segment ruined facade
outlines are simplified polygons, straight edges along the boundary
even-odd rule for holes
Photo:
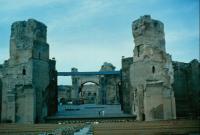
[[[200,103],[200,84],[197,82],[200,82],[200,64],[197,60],[193,60],[189,63],[186,63],[174,61],[172,61],[172,63],[174,71],[174,81],[172,85],[174,93],[175,100],[176,106],[176,115],[177,119],[187,118],[192,119],[197,119],[200,115],[200,107],[199,109]],[[123,99],[122,104],[122,108],[125,113],[131,113],[132,107],[132,102],[134,99],[134,97],[131,97],[130,94],[132,88],[130,84],[130,67],[133,62],[133,60],[132,62],[133,57],[128,57],[130,58],[122,58],[122,93]]]
[[[132,88],[130,92],[132,114],[136,114],[138,120],[147,120],[147,121],[159,119],[176,119],[175,101],[174,94],[172,87],[173,80],[173,70],[171,56],[165,52],[165,47],[164,28],[164,24],[157,20],[151,19],[150,15],[146,15],[133,22],[132,27],[133,35],[135,44],[133,60],[133,64],[130,65],[130,82]]]
[[[131,114],[132,113],[131,110],[132,110],[131,99],[133,100],[135,99],[133,97],[131,98],[130,92],[132,89],[130,77],[130,67],[133,63],[133,57],[127,57],[129,58],[122,57],[121,64],[122,62],[122,70],[121,68],[122,73],[121,78],[122,78],[121,83],[121,94],[120,92],[121,98],[121,102],[120,102],[122,107],[121,107],[124,112],[127,113]]]
[[[98,88],[99,86],[99,76],[97,75],[78,75],[70,77],[72,78],[72,99],[79,100],[81,98],[83,98],[83,89],[85,84],[89,82],[92,83],[94,83]],[[76,68],[72,68],[72,70],[70,71],[74,72],[78,72],[78,69]],[[97,94],[98,96],[98,91],[96,92]]]
[[[98,104],[98,98],[99,94],[98,96],[99,86],[95,84],[92,84],[88,83],[90,84],[85,84],[82,88],[82,92],[80,93],[81,95],[80,94],[81,98],[85,99],[84,100],[84,103],[87,104]]]
[[[90,74],[88,75],[81,74],[83,75],[72,75],[72,88],[71,99],[73,100],[77,100],[84,99],[84,102],[87,103],[106,104],[118,104],[120,103],[119,94],[120,87],[119,85],[121,81],[121,79],[120,75],[113,74],[103,75]],[[101,67],[100,72],[104,72],[115,71],[115,67],[110,63],[105,62]],[[71,71],[75,73],[78,72],[78,69],[73,67]],[[86,83],[93,83],[94,85],[87,86]]]
[[[105,75],[103,76],[99,76],[100,86],[101,89],[99,91],[99,99],[100,97],[99,102],[101,104],[118,104],[120,103],[119,92],[121,79],[120,76],[112,75]],[[103,72],[110,71],[114,71],[115,69],[115,67],[110,63],[105,62],[101,67],[100,71],[105,71]]]
[[[72,86],[70,85],[59,85],[58,88],[58,101],[61,103],[65,103],[69,101],[71,101],[72,97],[71,96],[72,90]]]
[[[189,63],[177,62],[173,62],[174,74],[174,79],[173,88],[175,95],[176,102],[177,118],[191,118],[195,119],[199,117],[200,117],[200,73],[200,62],[199,64],[198,60],[193,60]]]
[[[4,62],[1,66],[1,73],[2,89],[2,93],[1,120],[5,122],[27,123],[42,122],[48,114],[52,114],[57,111],[56,103],[52,103],[51,101],[56,99],[57,92],[55,90],[57,86],[57,79],[55,67],[55,60],[49,60],[49,47],[46,36],[47,32],[47,27],[42,23],[32,19],[27,20],[29,21],[20,21],[13,23],[11,27],[10,46],[10,58]]]
[[[0,117],[2,122],[30,123],[43,122],[46,116],[54,115],[57,110],[57,96],[59,91],[59,97],[65,98],[69,101],[75,101],[80,99],[84,99],[85,103],[108,104],[117,104],[121,103],[123,111],[137,116],[137,120],[159,120],[174,119],[177,117],[188,117],[196,118],[200,116],[199,110],[200,102],[200,64],[196,59],[189,63],[173,62],[170,55],[166,53],[165,47],[164,26],[162,22],[150,18],[150,16],[146,15],[133,22],[132,28],[135,45],[133,57],[126,58],[122,57],[122,67],[121,71],[114,75],[115,68],[112,64],[106,62],[102,65],[100,70],[103,74],[98,74],[76,75],[77,69],[72,67],[72,86],[64,88],[64,94],[61,87],[57,88],[57,78],[56,63],[55,59],[49,59],[49,46],[46,39],[47,27],[42,23],[32,19],[13,23],[11,28],[10,47],[10,58],[0,65]],[[94,84],[85,85],[90,81]],[[111,74],[104,74],[110,72]]]
[[[136,115],[138,120],[149,120],[164,119],[185,118],[192,118],[197,119],[200,115],[199,109],[200,103],[200,64],[198,60],[194,60],[189,63],[177,62],[171,61],[171,58],[169,54],[166,54],[165,49],[164,28],[163,24],[159,21],[151,19],[150,16],[144,16],[139,19],[133,22],[133,35],[135,43],[134,53],[133,57],[126,58],[122,57],[122,108],[125,113],[130,113]]]

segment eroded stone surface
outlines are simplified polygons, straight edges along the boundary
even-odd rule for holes
[[[132,89],[130,93],[132,98],[133,98],[132,103],[132,113],[137,115],[137,119],[140,120],[172,119],[176,119],[175,103],[174,94],[172,89],[173,77],[173,72],[171,56],[165,52],[164,26],[162,22],[153,19],[148,15],[146,15],[133,22],[132,29],[133,27],[133,34],[135,45],[134,52],[133,63],[130,67],[130,77]]]
[[[56,107],[51,105],[53,104],[47,101],[55,99],[56,94],[55,90],[57,81],[55,66],[55,60],[49,60],[49,46],[46,41],[46,36],[47,28],[44,24],[33,19],[29,19],[28,21],[21,21],[13,23],[11,28],[10,47],[10,58],[6,61],[4,63],[1,68],[2,72],[2,107],[1,120],[5,122],[27,123],[42,122],[47,114],[51,114],[56,111]],[[53,108],[49,108],[50,105]]]
[[[199,112],[200,108],[200,84],[199,85],[200,79],[200,63],[197,61],[199,60],[193,60],[189,63],[177,62],[173,62],[174,74],[174,78],[173,89],[175,94],[176,104],[177,113],[177,117],[182,117],[180,118],[186,117],[195,118],[195,119],[200,116]]]
[[[97,104],[119,104],[119,88],[120,76],[118,75],[88,75],[90,76],[84,75],[79,76],[72,76],[72,99],[77,99],[84,98],[86,97],[90,99],[89,103],[93,98],[95,102]],[[93,93],[93,96],[89,97],[85,95],[85,96],[82,95],[85,90],[84,89],[86,83],[89,83],[87,82],[93,83],[97,86],[93,87],[93,90],[90,89],[91,93]],[[110,63],[105,62],[101,67],[100,71],[104,72],[109,71],[114,71],[115,69],[115,67]],[[78,69],[74,68],[72,68],[72,72],[78,72]],[[84,101],[87,103],[88,103],[88,101]],[[94,99],[95,98],[97,99]]]
[[[120,95],[123,95],[119,97],[121,97],[122,110],[123,109],[125,113],[131,113],[132,104],[131,106],[131,104],[134,99],[131,95],[130,90],[131,92],[132,88],[130,80],[130,67],[133,63],[133,57],[130,57],[126,58],[122,57],[122,77],[121,84]]]
[[[199,98],[200,88],[199,84],[200,80],[200,65],[198,61],[194,60],[189,63],[172,62],[171,57],[165,50],[164,25],[162,22],[152,19],[148,14],[133,22],[132,27],[135,45],[133,57],[127,58],[122,57],[122,76],[114,75],[79,76],[72,76],[72,86],[70,91],[67,96],[70,100],[83,98],[88,99],[94,103],[90,98],[94,96],[96,104],[122,104],[122,109],[127,113],[135,114],[138,120],[176,119],[176,113],[178,117],[192,117],[197,118],[199,115]],[[47,28],[44,24],[33,19],[26,21],[21,21],[13,23],[11,28],[10,47],[10,58],[0,65],[0,82],[1,120],[5,122],[27,123],[42,122],[45,116],[53,115],[57,110],[57,80],[56,63],[55,59],[49,60],[49,47],[46,36]],[[114,71],[115,67],[110,63],[105,62],[101,67],[100,71]],[[87,87],[83,86],[88,82],[93,82],[96,87]],[[78,69],[72,67],[72,72],[78,72]],[[85,90],[86,96],[81,95]],[[89,96],[90,91],[93,96]],[[175,97],[176,99],[176,109],[175,106]]]
[[[100,82],[100,89],[99,94],[100,92],[99,96],[100,100],[99,101],[100,104],[119,104],[119,85],[118,85],[120,81],[120,77],[115,75],[106,75],[102,76],[99,76]],[[114,71],[115,69],[115,67],[110,63],[105,62],[101,67],[100,71]]]

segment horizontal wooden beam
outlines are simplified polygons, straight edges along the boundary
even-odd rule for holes
[[[102,75],[121,75],[121,71],[100,71],[98,72],[57,72],[57,76],[87,76]]]

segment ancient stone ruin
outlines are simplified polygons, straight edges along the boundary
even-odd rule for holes
[[[92,91],[89,93],[92,93],[97,96],[93,97],[91,95],[91,98],[95,98],[95,103],[98,104],[119,104],[119,90],[120,76],[118,75],[80,75],[76,76],[72,76],[72,99],[83,98],[84,94],[88,99],[90,97],[86,96],[84,91],[85,86],[84,84],[88,82],[91,82],[95,84],[94,86],[90,85],[90,89],[91,87],[93,88],[89,90]],[[115,71],[115,67],[110,63],[105,62],[101,67],[100,72]],[[78,72],[78,69],[74,68],[72,68],[72,72]],[[87,85],[86,87],[88,87]]]
[[[191,119],[195,119],[199,117],[200,115],[200,82],[200,63],[197,61],[199,60],[193,59],[190,63],[186,63],[174,61],[173,60],[174,78],[173,89],[175,93],[176,107],[176,113],[179,118],[182,118],[187,117]]]
[[[42,122],[45,116],[50,115],[56,111],[56,101],[55,97],[57,92],[55,90],[57,83],[57,77],[55,73],[55,60],[49,60],[49,46],[46,41],[47,27],[42,23],[32,19],[27,20],[29,21],[21,21],[13,23],[11,27],[10,46],[10,58],[4,62],[1,66],[2,94],[2,102],[1,121],[6,122],[27,123]],[[54,102],[49,102],[49,99],[54,100]]]
[[[57,111],[58,90],[63,92],[59,93],[59,97],[66,98],[72,100],[87,99],[87,103],[106,104],[120,104],[124,113],[135,115],[137,120],[141,121],[144,120],[149,121],[174,119],[182,117],[187,118],[196,118],[200,116],[199,112],[200,88],[199,84],[200,80],[200,64],[198,60],[194,60],[189,63],[176,62],[172,61],[171,56],[167,54],[165,48],[164,25],[162,22],[153,19],[148,15],[144,15],[132,23],[132,28],[135,45],[133,52],[133,57],[121,58],[122,67],[120,71],[115,71],[115,67],[110,63],[104,63],[99,71],[95,73],[88,73],[84,75],[79,72],[77,68],[72,68],[72,86],[64,86],[57,88],[57,76],[62,73],[56,71],[56,63],[55,59],[49,59],[49,46],[47,42],[47,28],[44,24],[33,19],[26,21],[21,21],[13,23],[11,27],[10,46],[10,58],[0,65],[0,98],[1,122],[26,123],[31,123],[44,122],[46,117],[54,115]],[[87,86],[87,88],[83,85],[88,82],[93,82],[97,86]],[[61,95],[65,93],[65,97]],[[89,92],[93,95],[92,97]]]
[[[175,102],[174,93],[172,88],[173,78],[173,70],[171,56],[166,53],[165,49],[164,26],[162,22],[153,19],[149,16],[144,16],[139,19],[133,22],[132,28],[135,45],[133,59],[133,63],[130,67],[130,79],[132,87],[131,96],[134,98],[132,104],[133,113],[137,114],[137,119],[140,120],[144,119],[148,120],[163,119],[176,119]]]
[[[165,48],[164,27],[163,23],[157,20],[151,19],[150,15],[146,15],[133,22],[132,27],[133,34],[135,45],[134,51],[134,56],[126,58],[122,57],[122,93],[123,103],[122,103],[124,112],[129,113],[136,114],[138,120],[144,120],[169,119],[182,118],[189,117],[196,118],[200,115],[199,110],[199,105],[200,84],[198,83],[200,79],[200,64],[198,60],[194,60],[190,63],[173,62],[170,55],[166,53]]]

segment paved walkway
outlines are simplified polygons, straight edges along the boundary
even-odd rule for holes
[[[57,116],[72,117],[104,117],[117,117],[130,116],[132,115],[124,114],[121,110],[121,106],[119,105],[102,105],[88,104],[84,104],[82,105],[59,105],[58,107],[58,111],[56,115]]]
[[[88,125],[83,128],[79,130],[81,131],[79,131],[75,132],[74,135],[93,135],[91,127],[91,125]]]

